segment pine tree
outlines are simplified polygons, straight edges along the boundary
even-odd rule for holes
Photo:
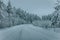
[[[7,9],[9,20],[10,25],[8,26],[11,26],[11,15],[10,15],[12,12],[12,7],[10,1],[11,0],[9,0],[8,4]]]
[[[7,12],[10,13],[12,12],[12,7],[10,1],[11,0],[9,0],[7,8]]]
[[[59,14],[59,12],[58,12],[60,9],[60,1],[57,0],[57,1],[56,5],[57,3],[56,7],[53,8],[55,8],[55,12],[53,12],[57,14],[55,16],[54,14],[52,21],[52,25],[54,25],[58,22],[57,21]]]

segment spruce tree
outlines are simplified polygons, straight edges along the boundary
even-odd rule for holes
[[[57,23],[59,14],[60,6],[60,1],[57,0],[56,7],[53,8],[55,8],[55,12],[53,13],[57,14],[53,16],[52,21],[52,25],[58,24]]]
[[[9,0],[7,8],[8,15],[9,19],[9,24],[10,22],[9,27],[11,26],[11,15],[10,15],[12,12],[12,8],[10,0]]]
[[[12,8],[10,0],[9,0],[7,8],[7,12],[10,13],[12,12]]]

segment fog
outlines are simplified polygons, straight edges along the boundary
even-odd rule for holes
[[[56,0],[10,0],[13,7],[14,5],[16,8],[20,8],[27,11],[27,12],[36,14],[40,16],[50,14],[54,11],[54,8],[53,7],[55,6]],[[5,2],[6,4],[8,0],[5,0]]]

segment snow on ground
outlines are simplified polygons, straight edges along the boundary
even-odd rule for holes
[[[57,33],[60,33],[60,28],[50,28],[47,30],[52,31],[53,31]]]
[[[38,26],[34,26],[31,24],[27,24],[23,25],[20,25],[9,28],[4,29],[0,30],[0,40],[60,40],[60,33],[52,32],[54,31],[49,31],[45,29],[37,27]]]

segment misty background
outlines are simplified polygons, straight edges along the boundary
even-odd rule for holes
[[[20,8],[30,13],[32,13],[36,14],[41,17],[43,15],[51,14],[54,10],[53,6],[54,8],[56,1],[57,0],[10,0],[13,7],[15,6],[16,8]],[[7,1],[9,0],[4,0],[4,3],[7,4]]]

